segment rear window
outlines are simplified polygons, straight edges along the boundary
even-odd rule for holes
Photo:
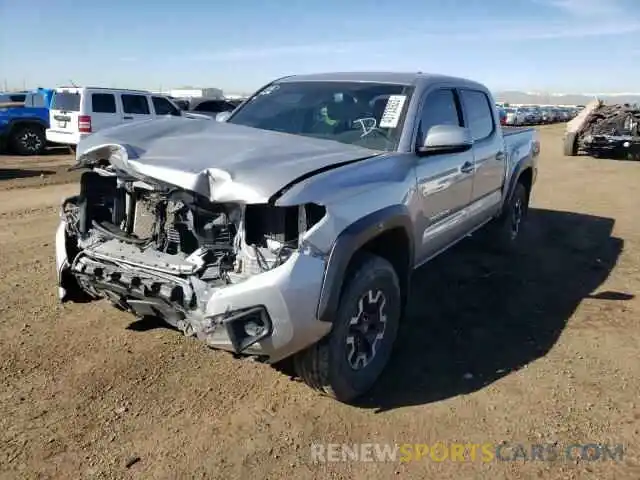
[[[150,114],[149,104],[146,96],[142,95],[128,94],[123,94],[121,98],[122,98],[123,109],[124,113],[133,114]]]
[[[92,103],[92,112],[97,113],[116,113],[116,107],[115,98],[113,94],[101,93],[95,93],[91,95]]]
[[[56,92],[53,97],[51,109],[76,112],[80,110],[80,104],[81,96],[79,93],[63,92]]]
[[[28,107],[41,108],[46,106],[45,104],[45,100],[43,96],[39,94],[31,94],[26,96],[25,101],[25,106]]]

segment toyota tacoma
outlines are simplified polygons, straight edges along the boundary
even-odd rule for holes
[[[139,317],[156,317],[211,346],[273,364],[291,356],[298,375],[310,386],[343,402],[351,401],[371,388],[390,357],[407,300],[412,271],[484,225],[491,231],[492,243],[510,249],[518,242],[536,175],[539,140],[535,129],[502,129],[492,95],[484,85],[468,80],[432,74],[363,72],[293,76],[278,79],[261,88],[233,112],[214,122],[173,117],[145,120],[96,132],[79,142],[76,168],[83,169],[78,194],[63,201],[56,243],[59,295],[64,302],[103,298]]]

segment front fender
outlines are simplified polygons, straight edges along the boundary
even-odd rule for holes
[[[393,205],[371,213],[361,218],[346,228],[339,234],[334,242],[328,257],[319,300],[317,314],[318,319],[325,322],[332,322],[336,315],[343,284],[349,263],[357,251],[366,243],[382,233],[395,228],[402,228],[406,231],[409,242],[409,258],[414,259],[414,237],[412,233],[413,228],[410,213],[405,205]]]

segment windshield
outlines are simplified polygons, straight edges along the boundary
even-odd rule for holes
[[[344,143],[357,145],[377,150],[390,151],[396,150],[413,87],[405,85],[362,82],[330,82],[284,82],[270,85],[255,95],[229,118],[227,122],[262,129],[332,140]]]
[[[55,93],[53,97],[51,108],[53,110],[57,110],[77,112],[80,108],[80,101],[81,97],[79,93],[76,93],[60,91]]]

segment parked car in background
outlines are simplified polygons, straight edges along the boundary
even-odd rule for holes
[[[524,109],[525,113],[525,124],[529,125],[533,125],[541,123],[541,115],[539,109],[533,107],[529,107]]]
[[[506,121],[507,115],[505,108],[497,106],[499,107],[497,107],[500,123],[502,125],[506,125]]]
[[[548,124],[553,122],[553,115],[550,108],[548,107],[543,107],[540,109],[541,117],[541,123],[544,124]]]
[[[227,112],[231,112],[244,100],[212,98],[201,97],[191,99],[188,106],[188,111],[208,115],[214,118],[218,113]]]
[[[189,108],[189,99],[183,98],[177,98],[169,96],[166,97],[171,100],[179,109],[183,111],[187,111]]]
[[[505,109],[506,115],[505,121],[505,125],[509,125],[513,126],[524,125],[526,122],[526,113],[524,110],[517,108],[511,107]]]
[[[50,113],[50,127],[46,132],[46,139],[52,143],[69,145],[73,148],[83,138],[97,131],[125,123],[165,116],[188,116],[167,96],[139,90],[113,89],[94,87],[59,87],[55,92]],[[198,118],[209,118],[201,114]]]
[[[561,122],[565,121],[564,113],[563,113],[562,109],[558,108],[555,108],[554,110],[555,118],[555,122]]]
[[[21,155],[36,155],[45,152],[47,142],[45,132],[49,125],[49,108],[53,94],[53,89],[38,89],[31,92],[16,94],[18,95],[8,94],[9,100],[13,96],[13,100],[20,98],[21,102],[13,101],[9,103],[0,104],[0,149],[8,148],[14,153]]]

